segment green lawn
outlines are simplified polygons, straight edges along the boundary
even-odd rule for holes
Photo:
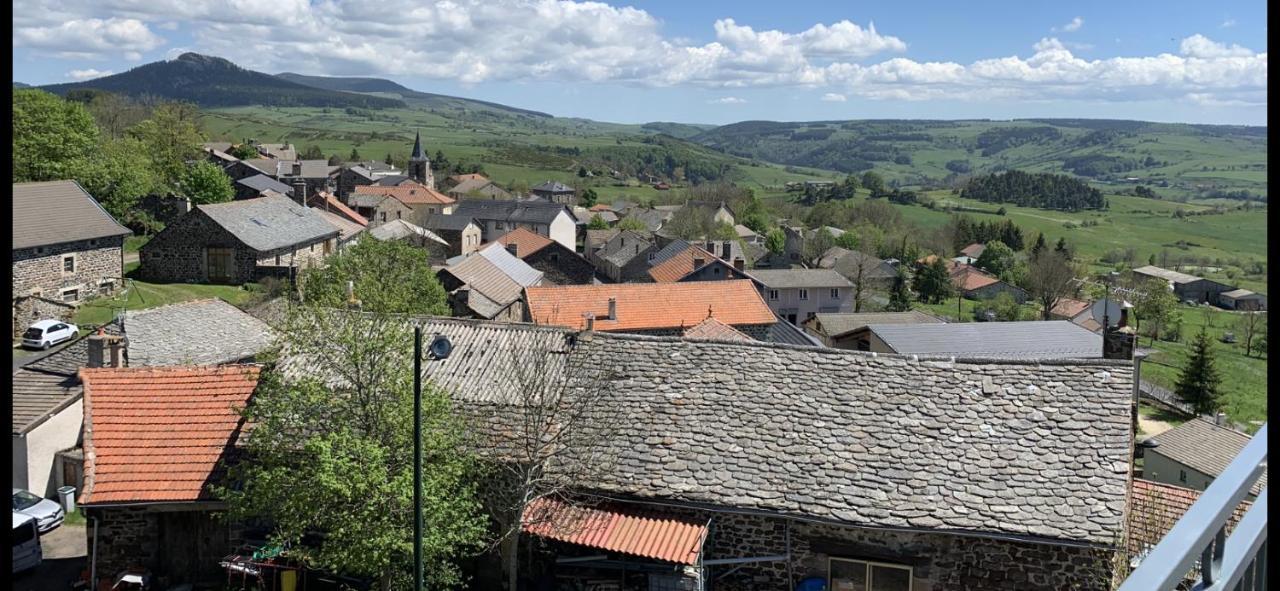
[[[138,252],[140,248],[150,240],[150,236],[131,235],[125,239],[124,248],[124,253],[133,253]]]
[[[973,322],[975,309],[985,306],[986,302],[982,302],[961,298],[957,305],[957,298],[953,297],[944,302],[936,304],[925,304],[917,301],[913,303],[913,307],[926,312],[946,319],[950,322]],[[1031,302],[1022,305],[1022,320],[1038,320],[1040,306]]]
[[[1215,362],[1222,380],[1221,389],[1224,412],[1236,422],[1248,425],[1252,421],[1267,420],[1267,358],[1256,353],[1246,357],[1242,334],[1234,325],[1240,314],[1211,308],[1189,306],[1181,309],[1183,325],[1179,342],[1157,341],[1153,346],[1147,338],[1140,339],[1139,348],[1154,347],[1155,352],[1142,363],[1142,378],[1172,390],[1191,350],[1191,342],[1202,327],[1206,327],[1214,343]],[[1234,344],[1221,343],[1220,338],[1224,332],[1235,332],[1238,342]],[[1258,425],[1250,425],[1250,431],[1255,431]]]
[[[126,295],[118,295],[108,298],[95,298],[84,303],[79,307],[72,321],[84,331],[111,321],[119,311],[145,309],[179,302],[217,297],[235,305],[243,305],[251,302],[258,297],[258,292],[236,286],[175,283],[162,284],[146,282],[128,278]],[[127,278],[136,268],[138,263],[130,263],[125,269]]]

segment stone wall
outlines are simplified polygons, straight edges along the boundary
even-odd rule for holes
[[[94,548],[94,520],[97,520],[97,573],[100,578],[112,577],[117,573],[132,566],[141,566],[151,571],[159,588],[186,583],[214,583],[225,579],[225,573],[218,565],[218,560],[232,551],[243,542],[243,527],[227,523],[216,512],[208,510],[164,510],[159,506],[132,506],[128,507],[85,507],[85,512],[90,521],[86,529],[87,547]]]
[[[166,227],[140,250],[140,275],[149,281],[168,282],[208,282],[206,253],[208,248],[230,248],[234,250],[234,277],[227,283],[240,284],[253,281],[263,273],[262,267],[305,267],[319,264],[336,248],[335,239],[329,239],[328,253],[323,240],[262,254],[248,247],[197,209]]]
[[[544,273],[544,285],[578,285],[591,284],[595,274],[594,266],[581,256],[557,243],[553,243],[522,259],[532,267]]]
[[[16,249],[12,251],[13,296],[24,296],[38,292],[44,298],[61,301],[63,289],[79,289],[78,300],[84,300],[90,293],[97,294],[101,283],[108,280],[113,281],[112,292],[120,287],[123,274],[122,261],[123,235],[105,238],[76,241],[34,248]],[[67,255],[75,258],[74,272],[64,272],[64,259]]]
[[[39,320],[52,319],[69,322],[74,315],[76,309],[73,305],[38,297],[15,297],[13,303],[13,311],[14,315],[13,328],[14,338],[20,336],[30,325]]]

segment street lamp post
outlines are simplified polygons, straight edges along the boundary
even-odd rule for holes
[[[422,537],[422,447],[421,443],[422,429],[421,421],[422,403],[422,330],[421,326],[415,326],[414,331],[414,489],[413,493],[414,515],[414,533],[413,548],[414,570],[414,591],[423,591],[423,568],[421,543]],[[446,336],[435,334],[426,354],[433,360],[445,360],[451,352],[452,345]]]

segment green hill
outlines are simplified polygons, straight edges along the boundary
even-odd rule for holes
[[[422,106],[430,108],[490,110],[513,114],[547,118],[552,116],[541,112],[517,108],[491,102],[417,91],[408,88],[389,80],[377,78],[310,76],[287,72],[278,74],[276,77],[290,82],[328,90],[377,95],[402,100],[412,106]]]
[[[186,52],[176,59],[143,65],[122,73],[83,82],[48,85],[39,88],[61,95],[76,89],[94,89],[136,97],[149,96],[192,102],[203,107],[220,107],[250,105],[299,106],[380,109],[406,106],[403,100],[322,89],[293,82],[242,68],[225,59]]]

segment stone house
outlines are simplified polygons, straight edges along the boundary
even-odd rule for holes
[[[349,196],[355,191],[355,187],[374,184],[380,178],[371,170],[360,164],[342,167],[335,175],[335,189],[337,197],[344,202],[349,202]]]
[[[16,324],[20,299],[37,298],[20,306],[29,311],[50,307],[37,302],[40,298],[75,305],[92,296],[113,294],[123,283],[123,240],[132,232],[120,224],[75,181],[52,181],[48,182],[13,184],[12,222],[13,238],[12,261],[12,291]]]
[[[848,338],[857,341],[866,340],[872,353],[886,353],[1006,359],[1095,359],[1104,357],[1102,336],[1069,321],[1014,321],[1004,322],[920,323],[908,322],[872,323],[848,333]]]
[[[108,582],[118,572],[137,563],[149,570],[162,588],[185,584],[195,585],[224,582],[227,575],[217,561],[238,546],[244,531],[233,523],[219,517],[226,507],[209,489],[225,475],[225,465],[237,461],[245,419],[236,410],[246,405],[257,386],[260,367],[253,365],[83,369],[79,374],[84,386],[84,488],[77,503],[97,527],[86,528],[86,545],[95,549],[96,572]],[[140,403],[161,412],[145,423],[138,423],[132,408]],[[168,445],[159,448],[146,442],[164,436]]]
[[[575,189],[556,181],[547,180],[543,183],[531,188],[530,191],[534,196],[545,200],[552,203],[573,206],[576,202],[576,193]]]
[[[469,254],[476,251],[482,243],[483,232],[480,225],[474,220],[465,216],[453,215],[436,215],[430,217],[422,227],[435,233],[449,244],[448,256],[453,257]]]
[[[456,204],[456,200],[422,184],[409,180],[394,186],[385,186],[377,184],[356,187],[355,191],[349,196],[350,203],[374,225],[400,219],[422,226],[433,216],[453,214]],[[384,198],[394,199],[387,202]]]
[[[544,274],[543,285],[558,285],[591,284],[595,279],[595,271],[591,263],[577,253],[550,239],[539,235],[526,228],[518,228],[499,238],[496,242],[530,266]]]
[[[268,275],[284,275],[291,278],[298,269],[319,264],[335,250],[340,231],[316,210],[299,205],[286,197],[273,196],[249,200],[198,206],[166,228],[140,249],[141,275],[151,281],[243,284]]]
[[[264,174],[258,174],[236,180],[233,184],[234,192],[233,199],[238,200],[255,199],[271,193],[293,196],[294,188],[278,181]]]
[[[519,227],[524,227],[558,242],[571,250],[577,250],[577,225],[567,205],[542,201],[510,201],[464,200],[459,202],[452,213],[472,218],[481,225],[483,242],[491,242],[510,231]]]
[[[1023,289],[1005,282],[973,266],[949,261],[951,279],[956,288],[965,298],[973,300],[988,300],[996,298],[1002,293],[1010,295],[1019,305],[1030,299],[1030,295]]]
[[[758,340],[769,340],[772,327],[778,320],[764,302],[754,284],[747,279],[708,282],[649,283],[645,284],[631,283],[542,287],[531,287],[524,290],[530,314],[524,320],[539,324],[584,329],[589,325],[596,331],[651,335],[677,336],[710,317]]]
[[[617,230],[587,231],[589,232],[608,232],[613,234],[598,247],[592,246],[586,257],[594,266],[598,274],[615,282],[640,281],[651,281],[648,272],[660,249],[656,244],[652,236],[629,230]]]
[[[749,274],[761,284],[765,300],[773,311],[793,325],[798,325],[819,313],[853,312],[853,284],[834,269],[755,269]]]
[[[449,295],[449,300],[455,316],[515,322],[521,321],[526,315],[524,292],[525,287],[542,285],[544,274],[513,255],[500,244],[493,243],[470,254],[450,259],[447,267],[438,271],[438,277]]]
[[[656,253],[648,273],[651,280],[657,283],[669,283],[679,281],[708,281],[742,279],[752,279],[745,271],[745,259],[739,254],[735,259],[732,247],[733,242],[724,242],[723,255],[718,256],[709,249],[720,249],[722,245],[718,242],[691,244],[678,238]]]
[[[491,376],[547,352],[576,356],[574,367],[602,367],[614,374],[587,429],[603,429],[602,452],[616,461],[566,475],[591,502],[575,506],[575,497],[538,499],[526,508],[523,529],[530,589],[540,578],[619,581],[640,588],[742,590],[795,588],[802,580],[816,579],[829,589],[871,588],[889,591],[1110,589],[1113,557],[1121,550],[1133,442],[1130,403],[1134,381],[1132,363],[1104,360],[1071,360],[1057,363],[906,357],[732,340],[710,341],[634,335],[570,329],[418,318],[425,332],[446,335],[455,346],[449,362],[424,366],[426,377],[449,391],[461,413],[475,413],[475,433],[500,447],[521,423],[519,384],[493,381]],[[593,383],[595,373],[552,369],[546,379],[567,391]],[[480,588],[496,587],[496,567],[484,563],[473,573]],[[288,360],[286,372],[311,372],[318,368]]]
[[[350,195],[348,199],[351,208],[368,221],[367,227],[373,228],[383,224],[399,220],[411,221],[417,219],[413,208],[404,203],[394,196],[377,193],[364,193],[358,192]]]
[[[458,175],[469,177],[478,177],[464,179],[451,186],[445,193],[451,197],[460,200],[465,198],[474,199],[507,200],[513,199],[513,195],[492,181],[480,175]]]

